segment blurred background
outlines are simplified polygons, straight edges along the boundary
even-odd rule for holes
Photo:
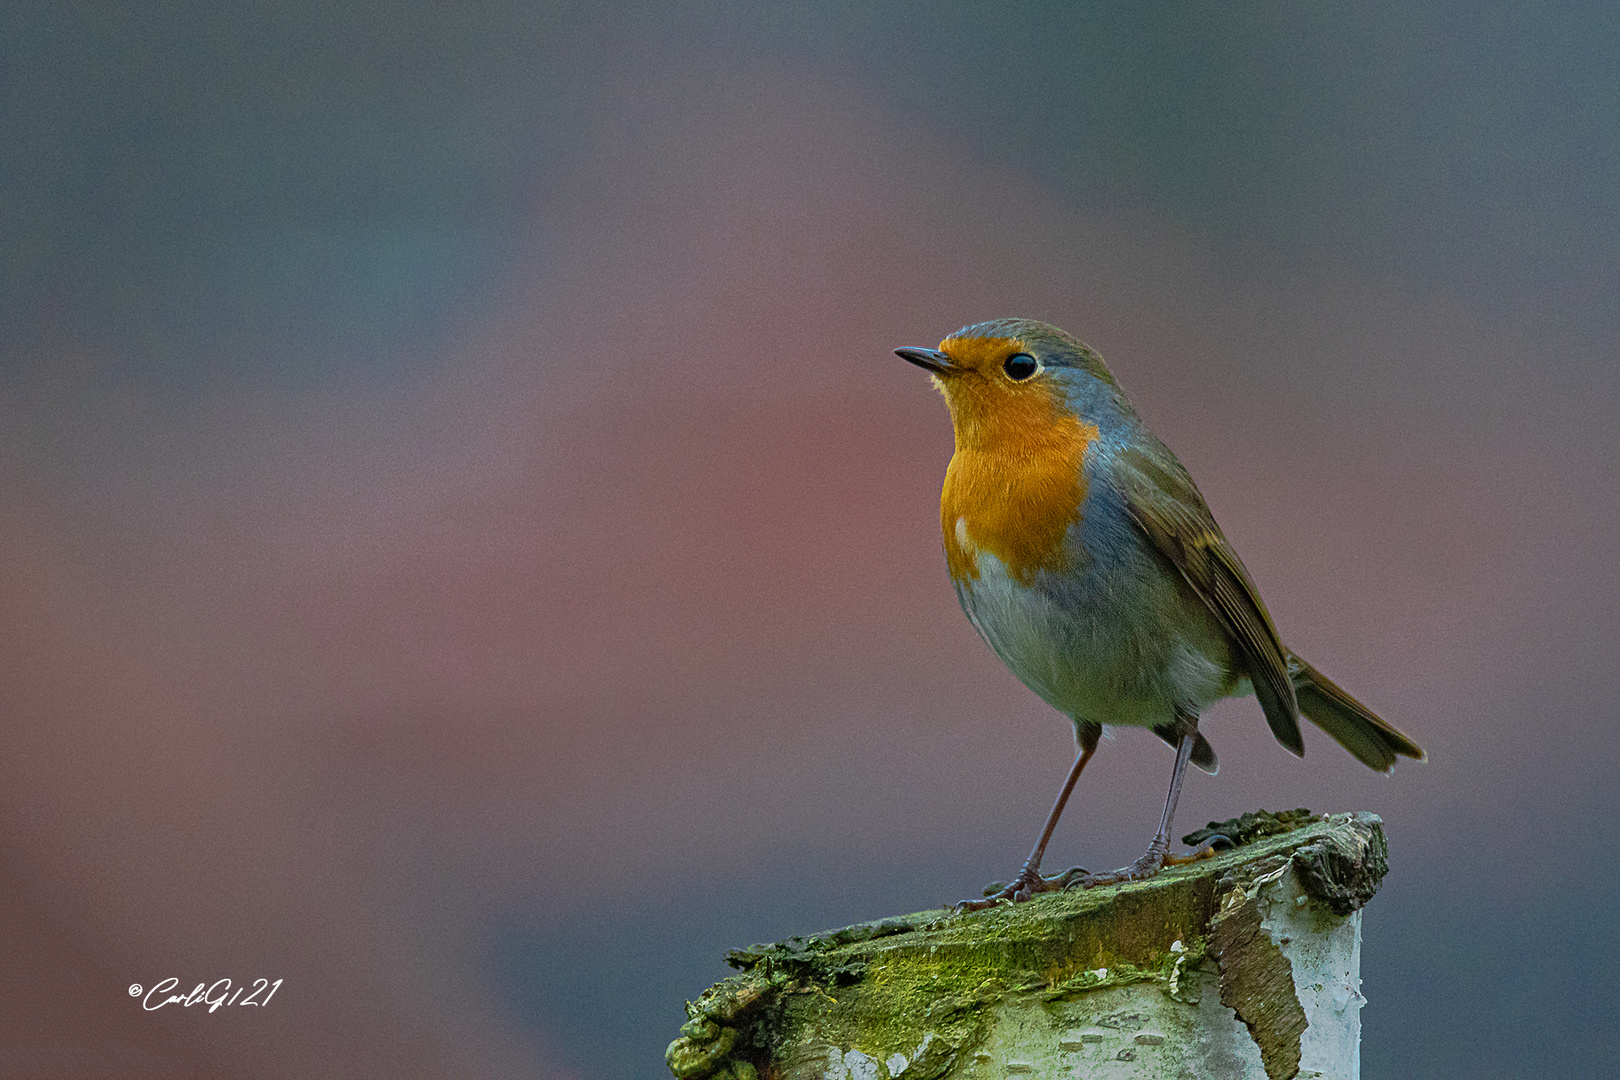
[[[1372,809],[1387,820],[1393,870],[1365,917],[1363,1058],[1367,1077],[1600,1075],[1619,1054],[1614,676],[1619,642],[1620,23],[1608,5],[983,4],[169,2],[0,4],[0,1077],[658,1077],[687,1000],[723,975],[726,948],[952,902],[1017,869],[1072,756],[1071,730],[997,663],[957,610],[940,553],[936,499],[952,442],[943,403],[892,351],[1001,315],[1055,321],[1094,345],[1201,486],[1291,645],[1418,739],[1431,761],[1376,776],[1310,728],[1303,762],[1274,744],[1253,701],[1223,703],[1203,723],[1224,768],[1189,779],[1176,831],[1256,808]],[[1173,757],[1156,739],[1131,730],[1104,744],[1054,840],[1049,865],[1118,866],[1137,856],[1153,828]],[[284,979],[269,1007],[141,1011],[128,986]]]

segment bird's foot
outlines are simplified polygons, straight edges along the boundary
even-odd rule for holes
[[[983,899],[962,901],[953,907],[954,914],[963,914],[981,910],[1004,903],[1020,903],[1028,900],[1037,893],[1066,890],[1088,874],[1084,867],[1075,867],[1058,874],[1043,876],[1027,863],[1011,883],[996,882],[985,889]]]
[[[1196,847],[1184,854],[1166,853],[1164,860],[1164,866],[1183,865],[1211,858],[1236,846],[1230,839],[1223,835],[1216,834],[1209,837]]]
[[[1130,881],[1146,880],[1157,874],[1166,862],[1166,852],[1150,849],[1147,853],[1130,865],[1113,871],[1089,874],[1075,882],[1070,887],[1088,889]]]
[[[1131,865],[1114,871],[1084,875],[1066,887],[1087,889],[1129,881],[1145,880],[1154,876],[1164,867],[1182,865],[1213,857],[1220,851],[1233,847],[1232,841],[1223,836],[1218,835],[1210,837],[1187,854],[1172,854],[1155,842],[1144,855]]]

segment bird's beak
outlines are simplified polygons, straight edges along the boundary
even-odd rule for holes
[[[961,369],[956,368],[945,354],[939,350],[909,347],[902,347],[895,350],[896,355],[937,375],[952,374]]]

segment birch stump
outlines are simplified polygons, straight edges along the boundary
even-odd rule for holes
[[[1028,903],[959,916],[941,909],[733,951],[726,960],[741,971],[687,1004],[689,1020],[666,1054],[676,1080],[1045,1080],[1049,1078],[1329,1078],[1359,1078],[1360,909],[1375,893],[1388,866],[1382,823],[1373,813],[1315,815],[1302,811],[1247,814],[1188,836],[1189,844],[1218,831],[1238,846],[1206,861],[1166,870],[1148,881],[1038,896]]]

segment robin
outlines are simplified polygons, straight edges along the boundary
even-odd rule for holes
[[[1217,756],[1198,728],[1199,717],[1214,701],[1254,693],[1276,740],[1302,757],[1301,713],[1368,767],[1388,773],[1399,755],[1423,760],[1421,748],[1283,645],[1259,593],[1183,465],[1146,427],[1097,353],[1061,329],[1032,320],[1008,319],[967,326],[932,348],[899,348],[898,356],[927,370],[949,406],[956,441],[940,500],[947,568],[963,609],[982,638],[1015,675],[1074,724],[1078,754],[1029,857],[1013,882],[985,899],[958,905],[968,911],[1050,890],[1149,878],[1164,866],[1197,857],[1169,855],[1171,823],[1188,763],[1215,773]],[[1160,824],[1144,856],[1128,867],[1106,873],[1041,876],[1041,858],[1073,787],[1095,751],[1104,725],[1145,727],[1177,750]]]

